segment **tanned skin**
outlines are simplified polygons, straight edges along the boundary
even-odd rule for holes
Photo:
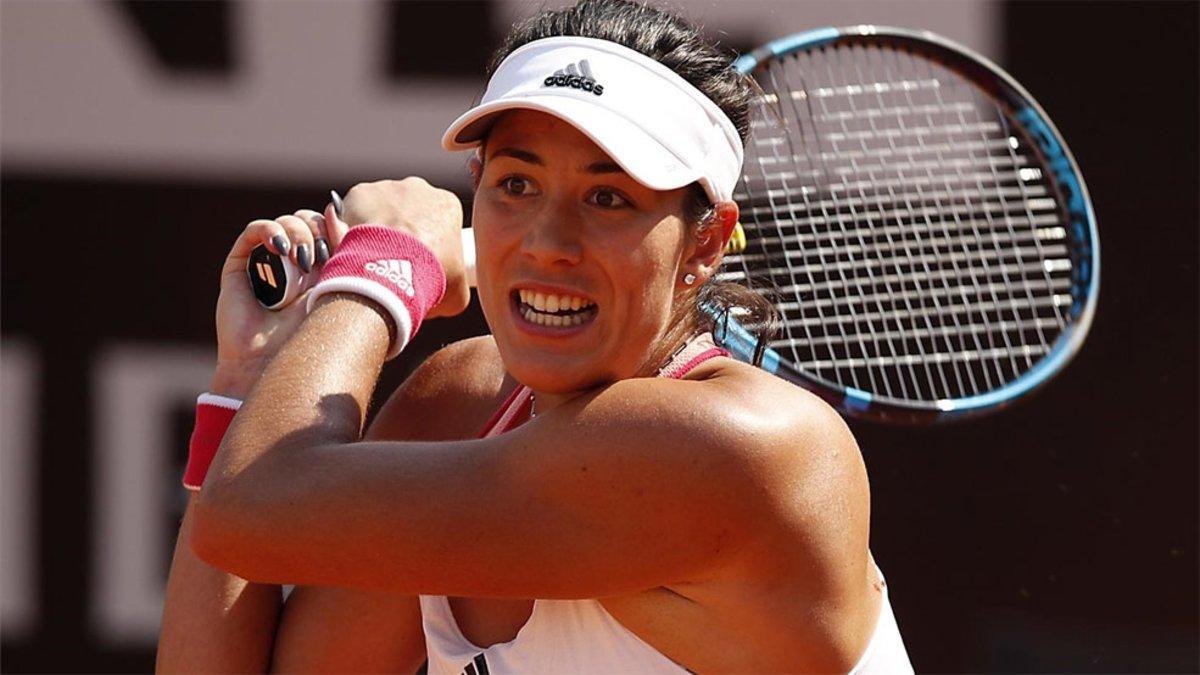
[[[381,415],[371,438],[360,440],[364,415],[391,339],[388,320],[372,302],[344,294],[324,297],[267,363],[226,436],[195,506],[190,543],[201,560],[255,583],[347,587],[391,594],[400,607],[415,593],[447,595],[466,636],[481,645],[510,639],[527,619],[533,598],[598,598],[617,620],[665,655],[692,671],[847,671],[871,638],[881,600],[867,545],[869,506],[865,471],[855,442],[836,412],[806,392],[731,359],[713,358],[679,381],[647,377],[675,306],[690,296],[681,278],[691,272],[702,282],[714,272],[737,209],[730,202],[718,206],[719,237],[693,237],[681,217],[684,191],[649,191],[621,171],[603,170],[613,161],[570,125],[540,113],[520,111],[503,118],[491,132],[474,208],[481,300],[494,336],[451,348]],[[456,198],[415,178],[357,186],[347,197],[347,224],[383,223],[422,238],[444,262],[451,291],[436,312],[452,315],[466,304],[457,247],[451,245],[462,222]],[[558,286],[592,299],[600,307],[594,324],[578,337],[556,342],[523,328],[509,304],[516,288]],[[471,438],[506,390],[506,372],[537,392],[539,416],[507,434],[479,441]],[[295,598],[334,612],[368,596],[303,588]],[[286,611],[277,647],[287,644],[291,625],[316,630],[318,613],[299,601]],[[271,226],[251,224],[230,260],[269,236]],[[417,636],[412,615],[386,630]],[[485,374],[475,380],[461,364],[475,364]],[[342,227],[327,208],[322,226]],[[451,416],[448,427],[425,420]]]

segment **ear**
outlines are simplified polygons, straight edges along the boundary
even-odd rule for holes
[[[483,155],[482,148],[478,148],[472,155],[467,164],[467,169],[472,181],[472,187],[477,190],[482,177],[483,167]]]
[[[715,272],[723,257],[726,245],[738,221],[738,208],[735,202],[723,201],[714,205],[712,213],[707,221],[701,224],[699,234],[693,242],[691,248],[682,264],[677,285],[684,286],[698,287],[708,280]],[[685,284],[684,277],[689,274],[695,275],[695,281],[691,284]]]

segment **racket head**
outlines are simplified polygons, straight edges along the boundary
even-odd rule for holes
[[[721,275],[728,280],[746,280],[774,298],[784,331],[760,355],[763,368],[812,390],[849,416],[887,422],[922,424],[958,419],[999,409],[1035,389],[1064,368],[1082,344],[1093,319],[1099,290],[1099,245],[1095,217],[1083,178],[1065,142],[1038,102],[1010,75],[974,51],[932,33],[877,26],[816,29],[777,40],[736,60],[735,67],[763,87],[752,106],[745,168],[736,194],[748,248],[728,258]],[[739,358],[753,363],[758,340],[753,329],[726,315],[717,317],[717,338]]]

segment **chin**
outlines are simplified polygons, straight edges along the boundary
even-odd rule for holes
[[[505,369],[519,382],[541,392],[563,395],[594,388],[613,380],[604,373],[603,365],[594,351],[587,356],[575,355],[537,348],[533,345],[512,343],[497,336],[497,343]]]

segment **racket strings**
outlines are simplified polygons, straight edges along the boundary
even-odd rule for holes
[[[1071,298],[1071,253],[1053,187],[1039,167],[1033,144],[1010,124],[1001,106],[948,68],[905,51],[861,46],[817,49],[774,61],[756,75],[766,92],[753,109],[745,175],[738,197],[750,246],[740,255],[730,256],[721,279],[753,279],[773,290],[782,315],[781,334],[770,346],[816,378],[897,399],[924,401],[965,397],[996,389],[1032,368],[1066,326]]]
[[[941,384],[941,393],[948,393],[952,384],[952,378],[948,378],[946,369],[938,367],[936,356],[941,345],[951,348],[948,332],[937,332],[937,318],[945,315],[939,295],[929,292],[935,287],[936,277],[931,273],[929,257],[917,257],[912,251],[922,249],[923,240],[929,237],[929,217],[927,208],[924,223],[914,222],[912,240],[901,237],[902,255],[886,256],[883,251],[877,251],[879,259],[889,259],[895,271],[900,271],[898,260],[917,261],[914,267],[925,272],[921,279],[912,279],[902,286],[911,286],[913,291],[892,295],[900,298],[911,314],[914,299],[920,308],[920,316],[923,320],[925,330],[913,324],[914,336],[907,340],[907,345],[916,345],[925,373],[925,379],[913,381],[929,383],[928,393],[938,397],[937,384]],[[907,213],[916,214],[920,211],[913,202],[929,204],[931,200],[923,194],[921,184],[916,184],[916,197],[894,189],[891,173],[902,183],[907,183],[912,167],[882,165],[865,168],[865,175],[872,181],[882,181],[893,203],[903,203]],[[935,124],[923,127],[904,124],[904,115],[898,111],[902,108],[891,106],[900,130],[905,130],[904,136],[880,132],[887,129],[890,118],[878,118],[866,117],[872,134],[886,138],[885,149],[895,153],[900,149],[896,139],[915,136],[919,139],[936,130]],[[844,57],[855,54],[839,52],[844,58],[838,59],[853,66],[853,76],[861,80],[866,78],[861,60],[870,58],[871,50],[861,48],[856,50],[860,59]],[[966,386],[959,368],[952,368],[953,383],[960,389]],[[882,91],[875,90],[875,104],[881,108],[889,108],[889,103],[883,100]],[[872,226],[887,219],[888,215],[881,208],[876,214],[880,220],[872,222]],[[911,103],[910,90],[901,88],[898,93]],[[865,137],[859,140],[859,149],[870,151]],[[895,239],[884,229],[884,239],[893,247]],[[931,202],[937,210],[943,208],[939,198]],[[909,359],[893,358],[893,363],[904,363]],[[865,195],[865,189],[859,186],[859,195]],[[842,130],[847,128],[847,121],[841,121]],[[937,83],[936,79],[926,78],[925,82]],[[849,106],[858,112],[852,99]],[[873,102],[869,100],[863,103],[869,107]],[[929,89],[933,91],[940,89],[939,85]],[[858,160],[851,160],[852,165],[857,165]],[[937,378],[931,377],[931,371],[937,374]],[[967,371],[968,381],[972,372]],[[864,168],[858,167],[861,175]],[[879,364],[888,364],[887,359]],[[867,64],[877,66],[882,64]]]
[[[835,115],[831,109],[829,97],[820,97],[821,118],[825,120],[835,119],[841,131],[832,131],[827,140],[836,154],[842,146],[859,149],[865,153],[871,151],[867,143],[868,135],[878,135],[877,120],[870,116],[863,116],[855,103],[855,95],[844,98],[849,107],[849,115]],[[847,213],[837,223],[843,234],[847,232],[847,223],[862,222],[863,216],[871,230],[875,230],[875,208],[866,208],[867,186],[883,178],[876,175],[873,167],[861,166],[857,157],[849,157],[849,172],[839,170],[845,191],[857,191],[857,198],[846,199]],[[947,387],[943,371],[931,367],[927,359],[898,359],[894,358],[915,344],[920,356],[925,357],[923,341],[917,340],[907,345],[901,341],[898,353],[896,341],[886,337],[875,357],[887,363],[908,365],[908,378],[897,372],[898,377],[883,377],[884,383],[899,381],[902,396],[908,398],[907,383],[928,382],[935,385],[933,375],[935,371],[942,382],[943,388]],[[888,272],[888,260],[880,254],[877,238],[874,250],[866,245],[867,240],[858,229],[858,241],[864,250],[859,258],[868,264],[854,271],[857,277],[863,271],[868,281],[874,281],[875,264]],[[819,55],[831,80],[838,78],[848,78],[856,82],[864,82],[861,72],[847,72],[847,64],[837,56],[837,52]],[[924,310],[925,300],[921,293],[900,296],[901,311],[910,316],[923,318],[926,326],[930,325],[926,311],[914,311],[914,305]],[[858,370],[857,364],[871,362],[866,358],[830,363],[835,369],[840,366]],[[892,296],[889,292],[885,297],[875,294],[872,305],[881,312],[884,308],[884,300]],[[852,123],[864,119],[868,126],[867,131],[856,133],[851,130]],[[911,258],[911,251],[907,242],[901,238],[899,242],[904,256]],[[885,231],[884,240],[889,247],[895,247],[898,241]],[[877,338],[876,321],[866,321],[873,339]],[[860,332],[858,349],[869,353],[869,345],[864,345]],[[895,190],[888,189],[888,201],[896,202]],[[895,148],[894,138],[884,135],[891,148]],[[924,379],[916,373],[918,364],[924,372]],[[866,180],[846,181],[847,177],[859,177]],[[881,324],[886,335],[888,326],[886,321]],[[846,307],[853,313],[854,305],[849,303]],[[891,397],[890,387],[885,387],[885,392]],[[893,256],[890,262],[894,262],[900,256]],[[894,315],[891,323],[898,325]],[[901,174],[897,177],[902,181],[905,177]],[[830,192],[836,198],[836,192]]]
[[[777,173],[773,179],[767,172],[767,162],[750,163],[757,169],[764,184],[769,184],[774,180],[778,180],[784,189],[775,194],[767,193],[766,198],[771,217],[764,218],[751,214],[750,221],[756,230],[763,231],[767,225],[774,223],[781,241],[784,236],[784,226],[775,215],[785,208],[793,215],[797,210],[791,207],[793,190],[789,184],[789,175]],[[781,260],[782,264],[760,264],[755,266],[757,273],[748,273],[746,257],[742,259],[743,276],[765,280],[779,298],[779,288],[791,286],[810,278],[802,271],[798,272],[792,268],[792,259],[784,255]],[[768,127],[765,118],[758,121],[760,127],[769,128],[775,135],[764,134],[775,161],[782,164],[784,156],[795,157],[798,150],[794,140],[806,131],[801,128],[789,129],[788,118],[779,110],[775,120],[779,126]],[[790,344],[798,343],[816,345],[820,334],[814,335],[812,328],[820,329],[827,325],[822,306],[816,305],[812,309],[817,319],[816,323],[797,322],[784,310],[779,324],[782,334],[780,339]],[[753,243],[755,259],[762,261],[781,261],[777,253],[781,247],[761,236],[754,236]],[[825,343],[825,350],[832,359],[837,343]],[[754,112],[760,115],[776,112],[773,108],[758,107]],[[818,264],[824,267],[825,261],[822,250],[816,252]],[[770,72],[772,89],[779,90],[778,83],[774,81],[775,72]],[[858,386],[857,373],[850,373],[852,386]],[[798,223],[787,228],[798,234]],[[807,199],[807,194],[801,185],[801,199]],[[801,148],[808,147],[807,139],[802,139]],[[811,211],[812,205],[805,204],[804,212]],[[786,155],[779,154],[782,148]]]
[[[974,354],[996,354],[995,343],[991,332],[969,331],[963,332],[963,322],[974,326],[975,312],[979,312],[979,316],[986,324],[986,318],[980,306],[984,296],[978,283],[972,283],[971,288],[975,299],[974,306],[960,321],[958,312],[950,312],[955,331],[941,333],[950,355],[958,355],[959,359],[949,359],[961,391],[962,379],[960,372],[965,371],[970,387],[969,391],[979,391],[979,386],[975,376],[976,369],[964,363],[964,351],[974,345]],[[957,210],[952,204],[947,211],[940,198],[935,196],[934,201],[938,208],[937,221],[946,240],[948,257],[955,280],[963,279],[963,271],[959,266],[956,248],[961,250],[966,238],[961,238],[951,243],[947,223],[946,214],[955,219],[956,229],[962,230],[962,221]],[[957,115],[959,127],[949,132],[951,134],[965,130],[966,126],[962,110],[964,105],[947,106],[942,97],[940,85],[931,90],[937,97],[937,105],[933,106],[938,115]],[[960,179],[964,179],[962,162],[947,165],[946,156],[955,139],[951,137],[933,150],[938,167],[945,168],[953,167],[958,174]],[[971,191],[967,189],[960,195],[970,217],[967,219],[971,224],[973,234],[978,237],[977,217],[978,211],[974,208]],[[930,106],[922,106],[922,115],[930,127],[934,126],[934,112],[929,111]],[[933,220],[933,214],[923,214],[929,236],[935,239]],[[981,376],[987,389],[994,387],[989,369],[982,367]],[[932,163],[927,163],[923,168],[932,185],[937,183]],[[943,285],[949,293],[956,288],[950,284],[950,277],[943,277]],[[962,335],[969,336],[970,340],[962,340],[960,348],[955,352],[957,340],[951,339]],[[897,70],[909,64],[897,58],[893,58],[894,66]],[[941,182],[950,190],[948,174],[943,173]],[[951,397],[953,393],[947,390],[939,397],[944,398]],[[943,264],[946,258],[933,263],[934,265]],[[921,189],[921,183],[916,185],[919,196]],[[971,262],[967,254],[963,263]],[[947,299],[950,303],[952,296],[948,295]],[[970,276],[971,281],[975,280],[975,276]],[[978,195],[983,196],[981,188]],[[981,186],[977,180],[976,187]],[[907,100],[911,105],[911,97]],[[953,117],[949,120],[953,125]],[[996,298],[994,292],[991,298]],[[948,147],[944,150],[943,145]],[[928,268],[928,263],[924,263]]]
[[[788,97],[786,101],[791,113],[785,108],[784,117],[796,125],[787,136],[790,155],[797,155],[792,139],[801,139],[801,149],[809,165],[816,164],[818,173],[828,172],[829,166],[824,160],[825,150],[821,136],[814,134],[815,126],[799,124],[801,120],[812,119],[814,103],[823,99]],[[856,286],[851,292],[863,297],[863,286],[856,266],[848,266],[827,260],[823,249],[817,248],[819,265],[828,272],[824,275],[825,291],[831,295],[835,292],[835,285],[845,289],[852,283]],[[821,376],[819,364],[845,362],[870,356],[867,341],[861,339],[856,342],[822,340],[828,358],[814,360],[814,366]],[[831,307],[823,303],[817,303],[809,306],[817,311],[819,323],[799,322],[809,334],[823,335],[823,329],[828,325],[836,325],[843,320],[843,307],[835,304]],[[850,368],[848,385],[859,389],[882,390],[893,396],[891,379],[879,378],[874,370]],[[775,67],[772,74],[772,81],[778,89],[786,91],[804,90],[804,82],[793,83],[786,79],[790,71]],[[844,218],[835,202],[823,199],[819,204],[820,212],[827,223],[843,225]],[[804,270],[793,268],[788,270],[792,282],[796,282],[798,273],[816,281],[822,280]],[[772,221],[781,242],[786,237],[784,221],[775,217]],[[900,396],[908,397],[906,380],[899,380]],[[802,195],[809,210],[813,206],[807,191],[801,185]],[[822,232],[811,221],[807,230],[818,237]],[[781,179],[786,193],[791,191],[786,180]],[[828,321],[823,314],[826,307],[831,310]],[[866,329],[873,333],[875,327],[868,322]],[[787,335],[790,344],[794,344],[794,339]],[[782,88],[776,77],[783,79]],[[858,376],[865,372],[864,379]],[[834,257],[844,255],[839,252]]]
[[[1047,286],[1052,286],[1050,270],[1069,271],[1070,266],[1064,246],[1063,257],[1048,260],[1040,238],[1035,236],[1032,241],[1037,252],[1036,258],[1043,263],[1040,270],[1035,266],[1030,274],[1015,275],[1009,281],[1008,273],[1002,269],[1002,276],[1012,284],[1019,284],[1028,304],[1014,302],[1009,305],[1014,321],[1020,322],[1026,312],[1036,318],[1039,305],[1037,301],[1039,295],[1035,289],[1040,271],[1041,279]],[[1022,336],[1029,343],[1035,335],[1041,349],[1034,354],[1025,348],[1025,343],[1018,341],[1018,347],[1014,347],[1009,332],[1000,332],[1010,350],[1008,357],[1013,369],[1014,378],[1032,366],[1036,360],[1033,356],[1048,353],[1051,347],[1051,341],[1039,326],[1030,333]],[[990,220],[993,216],[1002,220],[1007,227],[1010,242],[1016,239],[1018,230],[1026,230],[1034,215],[1035,206],[1027,192],[1016,204],[1024,206],[1024,218],[1014,216],[1008,207],[1008,202],[1001,196],[1005,207],[995,212],[986,211]],[[974,114],[980,118],[986,109],[1005,126],[1004,135],[1011,140],[1015,138],[1007,118],[998,104],[976,89],[970,88],[966,90],[978,104]],[[1004,178],[997,168],[998,164],[989,155],[988,166],[993,170],[992,181],[997,187],[1003,183]],[[1065,319],[1058,306],[1051,302],[1049,306],[1060,330],[1065,326]],[[1019,141],[1008,143],[1009,158],[1017,157],[1016,148],[1021,146]],[[991,236],[994,250],[1001,251],[1001,243],[994,232]],[[1024,191],[1026,181],[1017,176],[1016,186]],[[1017,355],[1024,356],[1024,367],[1018,367]],[[1054,208],[1046,206],[1044,198],[1036,208]]]

